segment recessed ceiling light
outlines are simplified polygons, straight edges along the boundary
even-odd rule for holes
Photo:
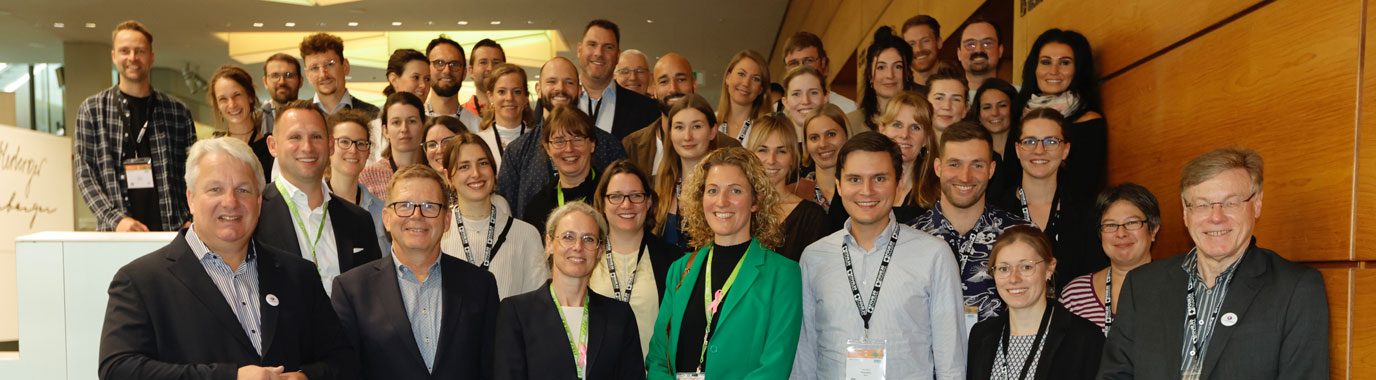
[[[253,27],[258,28],[264,27],[263,26],[264,24],[260,22],[255,22],[254,24],[253,22]]]
[[[532,20],[527,20],[527,24],[532,24],[535,22]]]
[[[652,23],[655,21],[651,19],[647,19],[646,22],[648,23]]]
[[[401,26],[402,24],[403,23],[399,21],[395,21],[391,23],[391,25],[396,26]]]
[[[467,25],[468,23],[468,21],[462,21],[462,20],[457,22],[458,25]]]
[[[434,25],[434,22],[432,21],[427,21],[427,25]]]
[[[65,26],[65,24],[60,22],[57,22],[52,25],[56,28],[64,28]]]
[[[501,23],[501,21],[497,21],[495,20],[490,22],[491,25],[500,25]]]
[[[296,25],[296,23],[292,22],[288,22],[284,24],[287,27],[295,27]]]
[[[86,28],[94,28],[97,26],[96,23],[90,22],[85,23],[85,25]]]
[[[350,22],[349,21],[348,26],[353,27],[355,27],[359,25],[359,23],[357,22]]]

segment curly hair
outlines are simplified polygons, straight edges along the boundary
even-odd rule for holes
[[[707,223],[702,199],[707,172],[715,166],[728,165],[741,168],[750,184],[757,211],[751,214],[750,231],[752,238],[759,240],[764,247],[772,250],[782,246],[783,238],[781,229],[782,219],[779,206],[781,195],[770,182],[760,161],[754,154],[741,147],[726,147],[710,152],[687,178],[681,199],[684,230],[690,237],[690,245],[697,247],[703,247],[713,243],[715,234]]]

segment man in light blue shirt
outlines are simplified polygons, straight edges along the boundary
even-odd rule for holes
[[[892,202],[901,174],[901,157],[896,145],[886,137],[875,132],[864,132],[854,137],[841,148],[838,159],[838,190],[849,217],[843,229],[808,246],[801,257],[803,313],[802,329],[791,379],[826,379],[847,378],[859,360],[848,360],[847,347],[862,339],[868,344],[883,344],[885,364],[882,379],[965,379],[966,335],[961,319],[962,294],[954,255],[944,241],[897,222],[892,212]]]

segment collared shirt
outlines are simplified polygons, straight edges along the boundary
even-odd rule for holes
[[[321,277],[322,284],[327,293],[331,292],[334,278],[340,274],[340,268],[337,249],[337,245],[332,225],[325,217],[326,206],[332,197],[322,180],[322,201],[319,207],[312,208],[308,205],[308,195],[285,179],[273,183],[281,183],[287,191],[290,199],[285,201],[291,201],[300,215],[290,215],[302,257],[315,264]],[[300,221],[305,227],[306,231],[301,231],[296,218],[305,219]],[[313,243],[315,253],[313,258],[311,251]],[[317,235],[320,230],[318,241],[313,241]],[[277,191],[275,188],[267,191]],[[311,239],[306,238],[308,233]]]
[[[616,87],[617,85],[613,79],[602,92],[601,99],[599,100],[590,97],[585,87],[580,89],[581,93],[580,99],[577,103],[579,109],[591,116],[595,116],[595,125],[600,129],[607,132],[612,132],[616,105]]]
[[[870,323],[869,338],[886,340],[887,373],[889,379],[965,379],[966,335],[962,320],[962,295],[954,258],[948,246],[940,239],[896,222],[891,211],[888,225],[874,240],[872,250],[862,249],[851,232],[851,220],[846,221],[844,228],[808,246],[801,258],[803,312],[802,327],[792,379],[837,379],[845,376],[847,340],[858,339],[865,335],[864,323],[855,300],[841,250],[843,244],[847,247],[863,302],[874,310]],[[875,305],[868,305],[893,229],[899,229],[898,239]]]
[[[1202,371],[1206,352],[1216,327],[1218,315],[1222,308],[1238,263],[1245,257],[1239,259],[1214,278],[1214,287],[1210,288],[1206,285],[1198,266],[1198,250],[1191,250],[1181,266],[1189,278],[1187,288],[1191,287],[1195,289],[1189,300],[1197,311],[1197,317],[1193,319],[1185,317],[1181,354],[1182,361],[1181,372],[1182,379],[1198,379]],[[1191,344],[1191,323],[1195,323],[1198,344],[1197,353],[1190,355],[1195,346]]]
[[[219,254],[212,252],[197,235],[193,225],[186,233],[185,240],[214,284],[231,308],[245,333],[260,356],[262,355],[262,343],[258,272],[257,267],[257,253],[251,243],[246,259],[235,269],[231,269]]]
[[[1004,306],[995,288],[993,277],[988,272],[989,260],[995,240],[1006,228],[1025,223],[1004,210],[988,204],[972,229],[963,235],[959,233],[943,213],[941,204],[937,203],[933,208],[907,224],[945,240],[956,256],[963,287],[965,305],[979,307],[978,321],[982,321],[997,315],[1003,310]]]
[[[321,102],[319,94],[314,95],[312,101],[314,105],[327,115],[331,115],[345,108],[352,108],[354,107],[353,103],[354,99],[346,89],[344,94],[336,105],[333,110],[326,109],[324,104]]]
[[[428,370],[433,372],[435,352],[439,341],[440,323],[442,315],[442,274],[439,256],[429,268],[425,281],[419,281],[415,273],[394,255],[393,261],[397,271],[397,276],[402,298],[414,338]]]

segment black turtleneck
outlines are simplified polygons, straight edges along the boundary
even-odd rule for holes
[[[702,339],[706,326],[705,312],[706,308],[703,298],[706,270],[699,270],[697,276],[697,280],[693,290],[679,293],[688,298],[681,325],[674,370],[678,372],[696,372],[702,352]],[[730,246],[716,246],[712,255],[712,291],[720,289],[745,254],[750,245],[749,241],[741,244]],[[720,326],[719,314],[723,311],[725,300],[713,317],[714,331]],[[733,285],[733,292],[744,291],[744,288],[738,288]]]

